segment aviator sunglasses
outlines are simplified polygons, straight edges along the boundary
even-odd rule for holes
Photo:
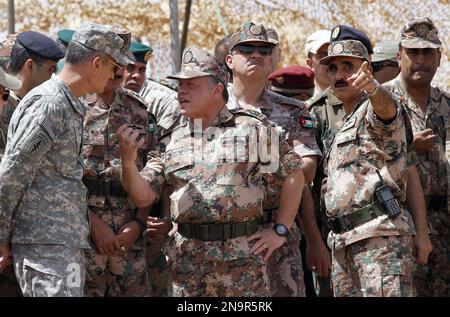
[[[258,46],[251,45],[247,44],[238,44],[236,47],[236,48],[240,53],[245,54],[251,54],[256,51],[257,49],[259,53],[264,56],[270,55],[272,52],[273,47],[268,45]]]

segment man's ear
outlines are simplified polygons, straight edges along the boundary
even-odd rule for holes
[[[214,96],[217,98],[222,98],[222,96],[224,89],[226,89],[222,83],[217,83],[219,84],[215,85],[214,90]]]
[[[103,62],[101,56],[96,56],[92,61],[91,66],[92,64],[92,69],[96,71],[98,71],[100,69],[101,65]]]
[[[31,71],[33,68],[33,61],[30,57],[29,59],[27,59],[24,65],[24,68],[23,69],[27,72],[31,72]]]
[[[225,59],[225,61],[227,65],[230,69],[233,69],[233,58],[231,54],[228,54]]]
[[[313,69],[312,64],[312,59],[308,57],[306,60],[306,62],[307,66],[311,69]]]

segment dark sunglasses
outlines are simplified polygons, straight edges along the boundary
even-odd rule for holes
[[[256,51],[257,49],[259,53],[264,56],[270,55],[272,53],[273,47],[271,46],[265,45],[261,46],[257,46],[246,44],[240,44],[236,46],[236,48],[240,53],[245,54],[251,54]]]
[[[397,63],[390,61],[383,61],[381,62],[377,62],[371,63],[372,69],[373,67],[373,72],[377,72],[381,70],[382,68],[387,67],[399,67]]]
[[[10,91],[5,89],[4,93],[3,93],[1,98],[5,101],[7,101],[9,97]]]

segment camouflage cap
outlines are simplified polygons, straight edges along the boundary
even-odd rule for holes
[[[402,47],[411,48],[442,48],[442,43],[438,36],[438,31],[435,25],[432,20],[427,17],[418,17],[420,18],[415,18],[407,22],[403,28],[401,34],[401,38],[400,42]]]
[[[374,53],[372,56],[372,63],[377,62],[388,60],[395,62],[397,62],[397,54],[399,47],[399,43],[395,41],[384,41],[377,44],[374,48]]]
[[[168,76],[168,78],[173,79],[187,79],[206,76],[212,76],[216,78],[221,81],[226,88],[229,79],[229,75],[227,70],[224,64],[207,51],[202,49],[196,48],[186,48],[183,53],[181,67],[181,72]]]
[[[276,45],[280,44],[279,43],[279,38],[278,34],[276,30],[272,28],[267,28],[266,33],[267,31],[267,36],[269,41]]]
[[[233,33],[230,39],[230,51],[237,45],[242,43],[251,42],[260,42],[269,44],[275,46],[276,44],[270,41],[268,37],[266,29],[263,25],[257,25],[252,22],[246,22],[238,28],[236,32]]]
[[[116,34],[115,34],[110,26],[93,23],[83,23],[80,28],[76,30],[72,37],[72,41],[79,43],[91,49],[99,51],[108,54],[116,60],[118,64],[126,66],[128,63],[126,58],[123,54],[122,50],[123,44],[123,40]]]
[[[124,55],[128,62],[127,64],[133,64],[136,60],[136,59],[130,48],[131,44],[131,32],[123,27],[118,25],[111,25],[113,32],[119,36],[123,41],[122,53]]]

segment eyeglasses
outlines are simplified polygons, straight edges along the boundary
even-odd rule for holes
[[[374,73],[380,71],[382,68],[387,67],[399,67],[397,63],[390,61],[382,61],[380,62],[375,62],[371,63],[372,68]]]
[[[1,96],[2,100],[7,101],[9,97],[10,91],[6,89],[5,89],[2,95]]]
[[[50,70],[51,74],[56,73],[57,71],[57,65],[54,65],[50,66],[43,63],[41,63],[34,61],[34,62],[40,66],[42,66]]]
[[[236,49],[241,53],[247,55],[247,54],[251,54],[256,51],[257,49],[259,53],[264,56],[270,55],[272,53],[273,47],[271,46],[265,45],[261,46],[257,46],[246,44],[240,44],[236,46]]]
[[[119,65],[111,59],[109,57],[105,57],[109,62],[115,66],[113,69],[114,74],[115,73],[119,71],[121,67],[120,65]]]

